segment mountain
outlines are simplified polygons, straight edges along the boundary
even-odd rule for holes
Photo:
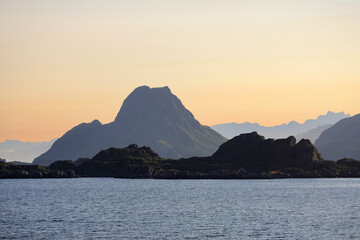
[[[315,142],[315,145],[319,150],[324,158],[330,160],[337,160],[343,158],[352,158],[360,160],[360,113],[354,116],[349,118],[345,118],[323,132],[320,136]]]
[[[327,124],[325,125],[321,125],[317,127],[306,132],[295,135],[295,138],[298,139],[309,139],[313,144],[318,139],[322,132],[331,127],[333,125],[331,124]]]
[[[158,88],[150,88],[146,86],[142,86],[135,89],[125,100],[121,108],[114,121],[108,124],[101,124],[97,119],[90,123],[83,123],[73,128],[56,141],[49,150],[35,159],[33,164],[48,165],[57,160],[75,160],[79,158],[88,158],[92,157],[101,150],[113,147],[124,147],[130,144],[137,144],[143,146],[148,146],[155,150],[162,158],[176,158],[195,156],[207,156],[212,154],[226,139],[209,127],[201,125],[194,117],[192,113],[184,107],[180,100],[174,95],[173,95],[168,87]]]
[[[215,125],[210,128],[215,130],[227,138],[230,139],[238,135],[243,133],[247,133],[255,131],[267,138],[274,138],[276,139],[281,138],[285,138],[289,136],[293,136],[299,134],[309,131],[323,125],[334,124],[340,120],[351,116],[342,112],[336,113],[328,111],[326,115],[321,115],[316,118],[318,119],[311,119],[307,120],[302,124],[295,121],[292,121],[287,124],[283,124],[271,127],[262,126],[257,123],[251,123],[247,122],[243,123],[228,123]]]
[[[51,148],[52,144],[57,140],[55,139],[54,139],[50,141],[36,142],[24,142],[17,140],[7,140],[4,142],[0,143],[0,156],[6,159],[8,162],[13,161],[18,161],[30,163],[32,162],[34,158],[45,152]]]

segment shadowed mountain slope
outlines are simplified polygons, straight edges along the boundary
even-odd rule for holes
[[[355,115],[355,116],[348,118],[342,120],[337,123],[323,132],[317,140],[316,139],[315,145],[319,150],[324,158],[330,160],[337,160],[343,158],[353,158],[359,160],[360,158],[360,114]]]
[[[212,154],[226,139],[209,127],[201,125],[194,117],[191,112],[186,109],[178,98],[172,94],[168,87],[158,88],[150,88],[145,85],[134,90],[125,100],[114,122],[102,125],[97,119],[91,123],[84,123],[77,126],[70,130],[54,143],[51,149],[34,160],[34,164],[48,165],[57,160],[75,160],[79,158],[87,158],[92,157],[101,150],[113,147],[123,147],[134,143],[151,147],[162,157],[167,158],[177,158],[195,156],[207,156]]]

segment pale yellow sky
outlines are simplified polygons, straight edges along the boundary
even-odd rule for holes
[[[111,122],[115,117],[123,101],[132,90],[141,85],[156,86],[169,86],[174,93],[202,124],[211,125],[219,123],[251,121],[270,126],[294,120],[301,122],[325,113],[329,110],[356,114],[360,112],[360,0],[280,0],[216,1],[210,0],[180,1],[103,1],[87,0],[51,1],[1,0],[0,8],[0,142],[6,139],[17,139],[27,141],[49,140],[60,136],[77,124],[98,119],[103,123]]]

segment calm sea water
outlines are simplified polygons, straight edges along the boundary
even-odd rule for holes
[[[271,180],[138,180],[103,178],[81,178],[77,179],[20,179],[0,180],[0,239],[206,239],[210,238],[217,239],[360,239],[360,179],[293,179]]]

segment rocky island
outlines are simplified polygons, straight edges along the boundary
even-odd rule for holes
[[[336,161],[323,160],[314,145],[308,140],[303,139],[297,143],[295,138],[291,136],[285,139],[266,139],[255,132],[242,134],[222,144],[212,156],[184,158],[177,160],[162,158],[149,147],[139,147],[135,144],[130,145],[126,148],[111,148],[101,151],[92,158],[74,161],[56,161],[48,167],[36,166],[14,166],[4,163],[0,163],[0,178],[20,178],[25,177],[29,178],[50,177],[101,177],[134,178],[175,179],[261,179],[284,178],[323,178],[346,177],[360,177],[360,162],[352,159],[343,159]]]

